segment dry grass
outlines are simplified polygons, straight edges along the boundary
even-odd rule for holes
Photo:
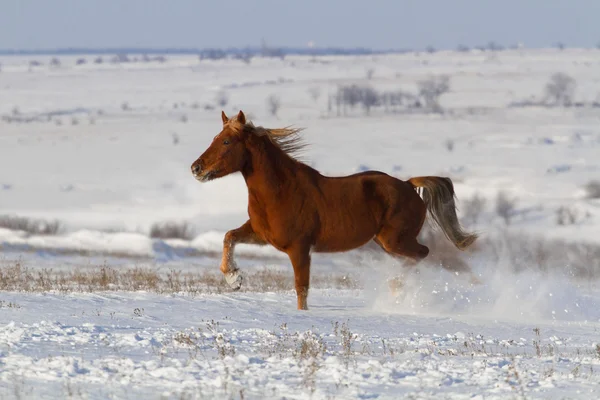
[[[23,231],[29,234],[36,235],[55,235],[61,233],[64,225],[57,220],[48,221],[50,220],[25,218],[27,217],[9,216],[5,215],[0,217],[0,228],[3,228],[13,230]]]
[[[509,225],[513,216],[514,216],[517,202],[517,198],[511,198],[505,191],[500,191],[497,196],[496,201],[495,208],[497,215],[501,217],[505,221],[506,225]]]
[[[150,230],[150,237],[160,239],[175,239],[192,240],[195,236],[195,232],[193,228],[186,222],[181,222],[167,221],[153,224]]]
[[[599,199],[600,197],[600,181],[594,180],[589,182],[585,185],[585,189],[587,197],[587,198],[594,199]]]
[[[5,291],[32,292],[49,292],[54,291],[64,293],[110,291],[144,291],[162,294],[182,293],[195,295],[220,293],[231,291],[220,272],[184,273],[173,269],[166,273],[160,273],[150,268],[138,268],[116,269],[105,265],[85,270],[55,271],[51,269],[31,269],[17,262],[13,264],[0,267],[0,290]],[[290,291],[294,289],[294,283],[292,271],[285,272],[269,269],[245,272],[247,278],[241,292],[273,292]],[[312,288],[325,288],[344,289],[359,288],[358,282],[346,276],[338,275],[317,275],[312,277]]]

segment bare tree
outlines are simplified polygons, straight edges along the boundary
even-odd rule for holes
[[[464,215],[463,219],[470,225],[476,225],[482,212],[484,211],[486,203],[486,199],[478,195],[480,194],[476,194],[469,199],[463,200],[462,204],[463,214]]]
[[[418,82],[419,95],[422,99],[426,108],[433,112],[442,113],[443,109],[439,103],[439,98],[444,94],[448,92],[450,88],[450,80],[448,76],[441,76],[435,77]]]
[[[346,113],[346,105],[350,106],[351,109],[353,109],[361,102],[361,98],[362,94],[361,93],[362,89],[357,85],[353,85],[349,86],[343,86],[338,89],[338,95],[337,95],[340,100],[341,104],[344,105],[344,113]]]
[[[490,41],[487,46],[490,51],[500,51],[504,50],[504,46],[500,45],[493,41]]]
[[[131,60],[127,54],[123,53],[118,53],[120,54],[117,54],[111,58],[111,62],[115,64],[126,63],[132,62],[131,61]]]
[[[253,56],[251,52],[247,52],[240,53],[235,55],[234,58],[243,62],[246,64],[250,64]]]
[[[573,225],[577,222],[578,218],[578,214],[576,209],[570,207],[560,206],[556,211],[556,221],[558,225]]]
[[[369,115],[372,107],[379,105],[380,101],[379,95],[377,91],[371,87],[366,87],[361,89],[361,96],[360,96],[362,104],[366,114]]]
[[[552,75],[549,82],[546,84],[545,91],[547,101],[556,106],[570,106],[572,103],[576,86],[576,81],[571,77],[564,73],[560,72]]]
[[[308,93],[315,103],[318,100],[321,94],[321,91],[319,87],[312,87],[308,89]]]
[[[503,191],[500,191],[497,196],[496,201],[496,212],[499,216],[503,218],[506,224],[509,225],[512,217],[514,213],[516,206],[516,198],[512,198],[508,196],[508,194]]]
[[[36,60],[31,60],[29,63],[29,71],[31,71],[36,67],[38,67],[42,65],[42,63]]]
[[[154,223],[151,227],[149,236],[152,238],[161,239],[174,239],[192,240],[195,236],[195,231],[192,226],[186,222],[167,221],[163,222]]]
[[[222,91],[217,94],[216,99],[217,103],[220,107],[224,107],[228,104],[229,100],[229,96],[228,95],[225,91]]]
[[[600,181],[596,180],[592,180],[585,185],[585,189],[587,198],[594,199],[600,199]]]
[[[60,60],[56,57],[55,57],[51,59],[50,64],[51,67],[55,67],[56,68],[61,66],[61,64]]]
[[[267,99],[267,108],[269,112],[272,116],[277,116],[277,114],[281,106],[281,100],[277,95],[271,94]]]

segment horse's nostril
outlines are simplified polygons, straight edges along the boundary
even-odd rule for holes
[[[196,164],[192,166],[192,171],[195,175],[196,174],[200,171],[200,166]]]

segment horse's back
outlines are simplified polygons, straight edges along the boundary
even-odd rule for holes
[[[315,204],[320,222],[320,229],[316,247],[317,251],[343,251],[363,245],[374,237],[384,224],[391,213],[395,213],[402,203],[417,195],[411,184],[379,171],[365,171],[351,175],[339,177],[325,177],[319,180],[318,195],[315,195]]]

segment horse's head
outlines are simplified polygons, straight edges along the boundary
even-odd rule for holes
[[[243,127],[246,123],[246,119],[244,114],[241,110],[235,118],[229,119],[223,111],[222,113],[223,129],[213,140],[211,144],[208,148],[191,166],[192,173],[197,180],[201,182],[205,182],[222,177],[241,170],[247,161],[248,155],[245,142],[245,134]]]

